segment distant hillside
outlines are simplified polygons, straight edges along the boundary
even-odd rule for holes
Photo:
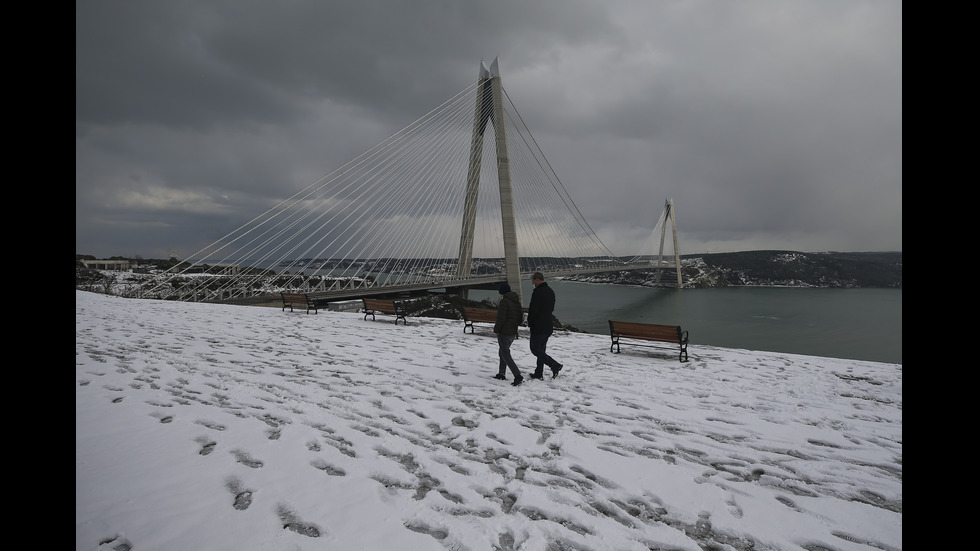
[[[685,287],[767,286],[818,287],[853,288],[860,287],[902,288],[902,252],[874,252],[854,253],[832,252],[810,253],[775,250],[764,250],[713,254],[681,255],[682,277]],[[602,283],[655,286],[655,271],[636,271],[573,277],[565,279]],[[672,286],[676,281],[676,273],[664,271],[660,278],[660,286]]]

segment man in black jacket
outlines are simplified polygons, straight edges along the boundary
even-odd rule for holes
[[[535,272],[532,276],[532,283],[534,287],[528,309],[528,316],[527,321],[530,332],[529,344],[530,350],[537,358],[535,371],[529,376],[533,379],[543,379],[543,365],[548,365],[552,371],[553,377],[557,377],[563,366],[546,353],[547,342],[553,331],[553,313],[556,299],[554,291],[545,283],[543,273]]]

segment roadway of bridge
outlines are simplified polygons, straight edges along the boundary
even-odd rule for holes
[[[336,301],[356,299],[375,296],[400,296],[424,294],[437,289],[445,289],[447,293],[455,293],[464,289],[496,290],[501,284],[506,283],[506,276],[502,274],[495,274],[491,276],[456,279],[443,278],[405,284],[378,285],[324,290],[312,290],[305,292],[319,304]],[[673,264],[662,263],[658,266],[649,264],[637,265],[624,265],[612,267],[595,267],[548,272],[548,278],[557,278],[574,275],[656,269],[675,269]],[[258,295],[250,297],[227,299],[218,302],[237,304],[257,304],[270,302],[270,295]],[[532,272],[521,274],[521,279],[529,279]],[[279,296],[273,295],[272,299],[279,300]]]

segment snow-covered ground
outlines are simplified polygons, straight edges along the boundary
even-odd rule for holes
[[[667,350],[624,344],[622,354],[610,354],[608,336],[555,333],[548,351],[566,365],[560,377],[516,386],[490,378],[497,371],[497,347],[489,326],[478,324],[476,334],[463,334],[461,321],[410,317],[407,328],[382,315],[375,322],[351,312],[291,313],[269,308],[125,299],[76,290],[76,550],[84,550],[556,550],[806,550],[873,551],[902,549],[902,365],[693,345],[688,364]],[[512,347],[517,364],[526,372],[533,363],[524,332]]]

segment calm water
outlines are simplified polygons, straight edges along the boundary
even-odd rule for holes
[[[701,289],[656,289],[610,285],[602,285],[554,280],[548,282],[557,294],[556,316],[563,322],[588,332],[608,335],[608,319],[678,325],[689,332],[692,357],[698,344],[902,364],[902,291],[898,289],[852,289],[737,287]],[[487,297],[498,298],[495,292],[471,291],[470,298],[477,300]],[[531,287],[527,281],[522,289],[525,307],[530,298]]]

